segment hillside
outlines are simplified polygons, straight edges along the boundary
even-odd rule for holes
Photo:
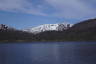
[[[93,41],[96,41],[96,19],[88,19],[90,20],[83,21],[79,23],[76,24],[72,27],[66,31],[67,36],[69,36],[73,38],[74,41],[75,39],[78,40]]]
[[[11,41],[15,42],[18,41],[19,42],[19,41],[30,41],[31,40],[31,41],[34,40],[35,37],[34,36],[32,33],[27,33],[27,32],[24,32],[20,30],[14,29],[12,27],[9,27],[9,26],[2,24],[0,25],[0,42],[10,42]],[[34,37],[34,38],[33,38]]]

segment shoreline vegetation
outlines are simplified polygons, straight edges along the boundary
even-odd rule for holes
[[[0,41],[1,45],[2,44],[6,43],[4,44],[9,43],[27,43],[25,42],[30,43],[39,43],[37,42],[41,43],[39,42],[44,43],[42,42],[47,43],[47,42],[50,43],[48,42],[52,43],[56,42],[54,43],[59,42],[96,42],[94,39],[94,41],[92,40],[88,41],[82,40],[83,41],[79,40],[73,40],[67,41],[69,40],[63,41],[57,41],[59,40],[55,41],[44,41],[46,40],[39,41],[35,41],[23,40],[16,40],[12,41],[6,40],[2,40],[4,41]]]
[[[0,29],[0,43],[7,42],[5,43],[12,42],[61,42],[70,41],[68,42],[73,41],[96,41],[96,19],[88,19],[90,20],[86,20],[79,23],[75,24],[70,28],[66,30],[60,31],[47,31],[36,34],[34,34],[18,30],[14,29],[9,29],[3,30],[5,29]]]

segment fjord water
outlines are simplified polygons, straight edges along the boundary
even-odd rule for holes
[[[0,64],[96,64],[96,42],[35,42],[33,43],[23,43],[7,44],[0,44]]]

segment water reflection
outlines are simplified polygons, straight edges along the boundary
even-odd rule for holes
[[[74,42],[67,43],[69,42],[64,42],[62,43],[39,43],[23,44],[1,44],[0,47],[0,64],[96,64],[96,44],[94,43],[72,43]]]

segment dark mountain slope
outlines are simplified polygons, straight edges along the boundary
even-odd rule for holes
[[[74,40],[78,40],[82,41],[80,40],[87,41],[96,41],[96,19],[91,19],[84,21],[76,24],[65,32],[66,38]]]
[[[90,19],[76,24],[70,29],[72,30],[83,30],[87,29],[96,28],[96,19]]]

